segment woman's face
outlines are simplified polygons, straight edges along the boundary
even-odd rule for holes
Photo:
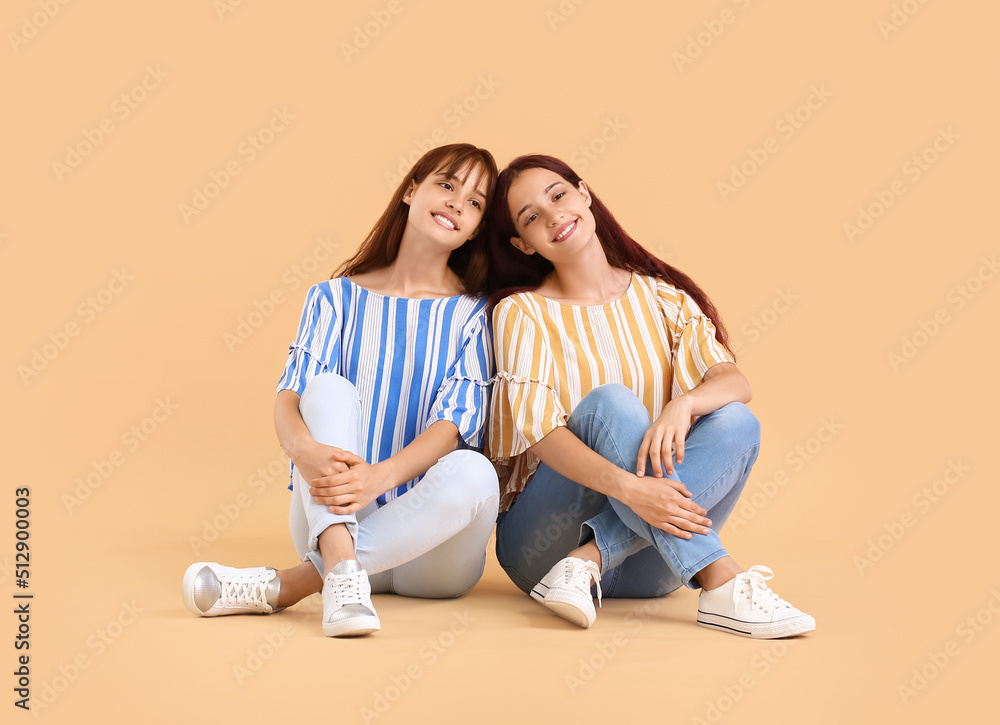
[[[520,173],[510,186],[508,193],[508,204],[517,236],[511,238],[511,244],[526,254],[537,253],[554,263],[560,258],[578,251],[579,247],[593,239],[595,234],[595,221],[590,209],[591,197],[585,184],[581,181],[579,186],[574,186],[557,173],[543,168],[533,168]]]
[[[418,184],[412,182],[402,200],[410,206],[407,225],[431,239],[440,240],[451,249],[457,248],[475,235],[482,221],[486,202],[486,175],[479,167],[471,169],[465,176],[449,176],[444,168],[431,173]]]

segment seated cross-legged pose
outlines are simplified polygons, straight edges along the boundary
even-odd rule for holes
[[[487,451],[500,472],[501,498],[496,547],[499,561],[515,585],[558,614],[582,627],[592,626],[596,616],[593,597],[661,597],[681,586],[701,589],[697,618],[699,625],[754,638],[778,638],[814,630],[814,619],[777,596],[767,585],[772,570],[758,565],[744,572],[722,546],[718,532],[733,509],[759,452],[759,422],[746,406],[751,390],[728,349],[726,332],[711,301],[689,277],[650,254],[626,234],[604,204],[568,165],[552,157],[535,155],[516,158],[499,176],[491,217],[491,280],[497,373],[492,398]]]
[[[205,561],[190,565],[183,578],[183,602],[200,616],[274,612],[322,591],[324,634],[350,637],[377,631],[381,626],[370,597],[371,592],[430,598],[457,597],[474,586],[483,573],[486,547],[496,518],[499,493],[495,469],[477,449],[481,444],[494,365],[486,300],[482,296],[486,274],[486,244],[479,235],[498,171],[490,153],[465,143],[430,150],[414,166],[355,256],[343,264],[336,276],[309,289],[299,326],[278,385],[274,422],[278,438],[291,463],[290,528],[302,565],[279,571],[268,567],[236,568]]]

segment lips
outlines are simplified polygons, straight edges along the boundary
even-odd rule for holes
[[[566,240],[575,230],[577,226],[578,220],[572,220],[562,227],[553,239],[553,243],[558,243]]]
[[[458,224],[456,220],[446,213],[440,212],[433,212],[432,217],[439,225],[449,230],[458,230]]]

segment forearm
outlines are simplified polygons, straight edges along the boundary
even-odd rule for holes
[[[557,427],[530,448],[540,461],[561,475],[595,491],[621,500],[623,491],[623,477],[635,475],[617,466],[590,448],[566,427]]]
[[[442,457],[455,450],[460,440],[459,430],[455,424],[449,421],[440,420],[433,423],[421,433],[408,445],[394,455],[373,466],[382,470],[385,487],[383,493],[424,473]]]
[[[705,516],[707,512],[691,500],[692,494],[683,483],[669,479],[656,479],[657,483],[637,477],[633,472],[619,467],[591,449],[564,426],[552,431],[531,448],[541,461],[558,473],[591,489],[616,499],[627,506],[646,522],[675,536],[691,538],[693,532],[706,534],[711,523]]]
[[[732,363],[720,363],[709,368],[701,383],[681,397],[690,407],[690,415],[699,416],[711,413],[731,402],[749,403],[752,395],[749,383],[740,370]]]
[[[303,419],[299,407],[300,397],[294,390],[286,389],[278,392],[275,405],[274,416],[274,422],[276,433],[281,447],[288,457],[294,462],[303,448],[314,441]]]

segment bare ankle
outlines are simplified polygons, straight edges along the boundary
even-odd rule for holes
[[[276,579],[279,583],[277,607],[284,608],[291,606],[314,593],[321,591],[322,585],[322,578],[314,565],[308,561],[295,567],[278,571]]]
[[[329,527],[318,536],[318,543],[324,566],[324,571],[326,575],[340,563],[347,560],[356,558],[354,541],[346,524],[336,524]]]
[[[725,556],[711,563],[695,574],[695,578],[704,590],[709,591],[722,586],[744,571],[731,557]]]
[[[593,561],[601,570],[602,566],[602,559],[600,550],[595,540],[591,540],[569,553],[568,556],[586,561]]]

